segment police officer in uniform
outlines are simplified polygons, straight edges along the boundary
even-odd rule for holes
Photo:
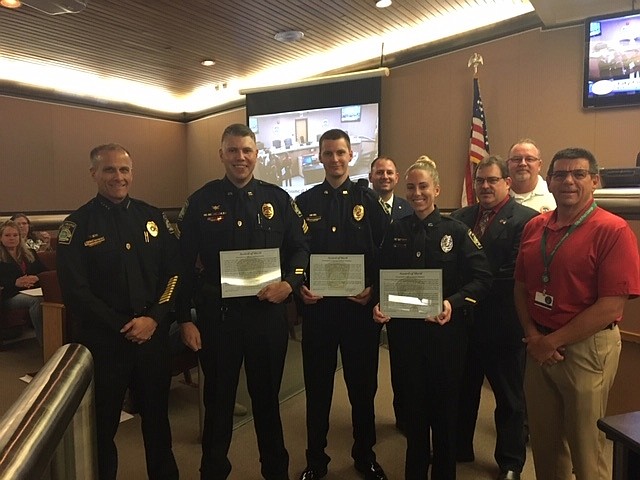
[[[441,215],[434,202],[440,191],[439,178],[434,162],[427,157],[422,157],[408,169],[406,177],[407,197],[415,214],[393,222],[383,242],[381,267],[389,269],[442,269],[442,283],[443,304],[441,313],[424,319],[390,318],[377,304],[373,310],[375,322],[387,323],[390,350],[394,351],[399,371],[405,372],[398,385],[403,391],[407,418],[411,419],[406,428],[407,445],[405,471],[405,480],[423,480],[427,478],[429,466],[430,436],[433,441],[433,462],[430,480],[456,480],[456,426],[458,398],[471,322],[471,307],[486,295],[491,285],[491,270],[480,243],[468,227],[461,222]]]
[[[58,277],[65,302],[78,326],[77,339],[89,349],[94,359],[99,479],[115,480],[117,470],[117,452],[114,439],[126,390],[130,388],[141,417],[148,475],[150,479],[178,479],[178,469],[172,452],[170,426],[168,418],[168,398],[171,375],[168,336],[169,325],[168,314],[173,308],[175,291],[180,268],[178,243],[168,222],[160,210],[127,195],[132,179],[132,160],[126,149],[118,144],[100,145],[92,150],[90,172],[98,187],[97,196],[68,217],[61,226],[58,234],[57,265]]]
[[[204,391],[205,415],[202,445],[201,478],[208,480],[227,479],[232,468],[227,456],[232,436],[233,413],[240,368],[243,360],[251,398],[263,478],[270,480],[288,480],[288,454],[284,444],[278,399],[288,341],[288,327],[284,303],[302,283],[308,261],[307,228],[293,200],[280,187],[255,179],[252,174],[258,159],[254,133],[245,125],[232,124],[223,132],[219,154],[226,171],[225,178],[209,182],[190,196],[179,216],[180,242],[185,272],[184,287],[180,295],[179,319],[184,343],[198,353],[205,376]],[[221,298],[220,251],[262,249],[279,248],[282,280],[270,283],[253,296]],[[191,298],[195,303],[198,319],[197,326],[191,322],[189,311]],[[203,268],[201,281],[197,281],[194,267],[198,258]]]
[[[348,166],[353,156],[349,136],[343,130],[333,129],[324,133],[319,140],[319,155],[326,174],[325,181],[299,196],[297,202],[309,226],[312,254],[365,254],[365,290],[354,297],[321,298],[304,285],[301,289],[303,306],[302,344],[307,414],[307,466],[300,476],[300,480],[315,480],[325,476],[330,458],[325,452],[338,348],[341,354],[344,376],[351,404],[354,442],[351,453],[357,470],[365,475],[365,479],[386,479],[385,473],[377,462],[373,448],[376,442],[374,414],[374,400],[377,388],[377,374],[379,350],[380,326],[372,321],[372,285],[377,274],[378,248],[391,220],[376,194],[367,187],[368,182],[354,183],[349,179]]]

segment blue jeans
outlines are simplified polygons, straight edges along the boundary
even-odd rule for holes
[[[37,340],[41,346],[43,343],[43,326],[42,309],[41,304],[42,300],[42,296],[35,296],[19,293],[13,297],[4,300],[3,302],[6,307],[10,309],[28,308],[31,321],[34,328]]]

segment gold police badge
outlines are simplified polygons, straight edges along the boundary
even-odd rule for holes
[[[453,248],[453,239],[451,235],[444,235],[442,238],[440,243],[441,249],[444,253],[446,253],[450,252]]]
[[[365,210],[364,211],[364,206],[359,204],[354,206],[353,211],[353,218],[358,222],[362,220],[364,216]]]
[[[274,217],[274,209],[271,203],[264,203],[261,208],[263,216],[267,219],[270,220]]]
[[[146,225],[147,230],[152,237],[157,237],[158,233],[158,228],[155,222],[153,221],[148,221]]]

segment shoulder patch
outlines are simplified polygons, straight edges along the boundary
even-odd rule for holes
[[[187,199],[184,204],[178,216],[178,221],[179,221],[183,220],[184,216],[185,215],[189,205],[189,199]]]
[[[171,223],[164,212],[162,212],[162,217],[164,221],[166,227],[169,233],[175,236],[177,236],[176,230],[173,227]]]
[[[479,250],[483,248],[483,247],[480,241],[476,236],[471,229],[467,229],[467,234],[472,241]]]
[[[297,216],[301,218],[303,216],[296,202],[293,198],[290,198],[291,205],[293,209]]]
[[[64,221],[60,227],[58,233],[57,244],[68,245],[72,242],[71,241],[74,233],[77,226],[76,223],[69,221]]]

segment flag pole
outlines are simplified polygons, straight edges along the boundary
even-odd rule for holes
[[[473,53],[468,61],[468,68],[473,67],[473,86],[474,90],[473,111],[471,130],[469,148],[469,155],[466,162],[461,201],[461,206],[474,205],[477,201],[473,186],[473,178],[475,167],[488,153],[489,149],[484,109],[480,95],[478,77],[478,67],[483,64],[483,57],[478,53]]]
[[[469,59],[468,62],[468,68],[469,68],[473,67],[474,71],[473,78],[478,78],[478,67],[479,65],[483,65],[483,57],[478,53],[473,53]]]

